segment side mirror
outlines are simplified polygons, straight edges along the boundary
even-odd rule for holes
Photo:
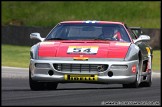
[[[140,35],[135,41],[134,39],[134,43],[138,42],[139,41],[149,41],[150,39],[151,38],[147,35]]]
[[[40,33],[31,33],[30,36],[31,39],[37,39],[41,41],[42,41],[46,38],[42,38],[40,35]]]

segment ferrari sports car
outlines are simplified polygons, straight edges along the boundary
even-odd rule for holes
[[[32,46],[30,52],[29,77],[29,81],[31,90],[52,90],[57,89],[58,83],[90,83],[117,84],[121,84],[125,88],[136,88],[141,86],[150,87],[152,82],[152,65],[153,51],[151,47],[147,43],[150,39],[150,37],[146,35],[140,35],[139,37],[133,33],[131,29],[121,22],[105,21],[89,21],[64,21],[57,24],[49,33],[45,38],[41,38],[40,33],[31,33],[30,36],[31,39],[36,39],[40,40],[40,42]]]

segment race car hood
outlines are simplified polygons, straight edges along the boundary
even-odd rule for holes
[[[130,45],[130,43],[123,42],[111,41],[44,41],[46,42],[41,42],[38,51],[38,56],[41,57],[77,57],[82,56],[92,58],[125,58],[127,52]]]

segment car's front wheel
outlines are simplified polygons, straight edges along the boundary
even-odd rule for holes
[[[29,81],[30,89],[34,91],[43,90],[55,90],[57,87],[58,83],[51,82],[47,83],[49,82],[40,82],[34,81],[31,77],[31,72],[29,69]]]
[[[123,88],[138,88],[140,83],[140,76],[138,72],[137,71],[136,78],[135,82],[128,84],[123,84]]]
[[[150,72],[147,77],[147,81],[146,82],[142,82],[140,86],[143,87],[151,87],[152,83],[152,72]]]
[[[136,79],[133,83],[127,84],[123,84],[123,88],[138,88],[141,82],[141,75],[140,77],[141,73],[140,75],[141,67],[141,60],[139,60],[139,64],[138,62],[137,66]]]
[[[150,55],[149,60],[149,62],[151,65],[149,65],[149,72],[148,70],[149,74],[147,76],[147,82],[142,82],[142,86],[145,87],[151,87],[152,83],[152,58]]]
[[[148,82],[146,83],[145,84],[146,87],[151,87],[152,83],[152,71],[148,76]]]

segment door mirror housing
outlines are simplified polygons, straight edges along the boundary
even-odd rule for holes
[[[134,39],[134,43],[141,41],[149,41],[150,39],[151,38],[147,35],[140,35],[135,41]]]
[[[46,38],[42,38],[40,35],[40,33],[31,33],[30,36],[31,39],[37,39],[41,41],[42,41]]]

